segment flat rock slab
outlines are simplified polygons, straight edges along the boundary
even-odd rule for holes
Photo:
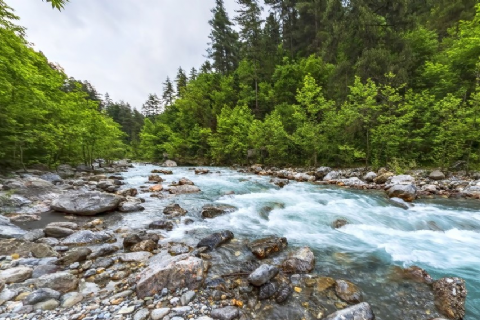
[[[192,185],[181,185],[177,186],[173,186],[169,187],[169,193],[174,194],[180,194],[197,193],[201,191],[199,187]]]
[[[137,277],[137,282],[136,293],[139,298],[143,298],[148,296],[152,296],[164,288],[170,289],[187,288],[191,290],[198,289],[203,283],[205,278],[204,265],[203,260],[186,254],[176,256],[170,256],[166,255],[154,261],[150,260],[150,266],[142,271]]]
[[[11,268],[6,270],[0,271],[0,278],[4,280],[7,284],[23,282],[31,277],[33,270],[33,269],[26,267],[14,267],[16,268]]]
[[[64,195],[54,200],[51,205],[51,209],[61,212],[72,214],[87,216],[97,215],[95,214],[116,210],[123,199],[123,197],[113,194],[97,192],[87,192],[83,193],[72,193]]]
[[[54,257],[58,256],[58,253],[54,251],[51,247],[45,244],[37,243],[26,241],[14,239],[9,239],[7,240],[0,240],[0,255],[11,255],[15,253],[20,255],[22,257],[28,257],[32,255],[36,258]]]
[[[72,274],[68,272],[60,272],[52,274],[46,275],[41,277],[36,280],[36,288],[47,288],[55,290],[61,293],[66,293],[75,290],[78,286],[78,279]]]
[[[107,232],[101,231],[97,232],[93,232],[89,230],[82,230],[72,234],[64,239],[63,238],[62,245],[78,245],[91,244],[105,242],[113,241],[115,239],[114,235]]]

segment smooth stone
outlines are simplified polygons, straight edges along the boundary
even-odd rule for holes
[[[64,239],[63,238],[62,245],[80,245],[107,242],[114,240],[114,236],[111,234],[104,231],[93,232],[89,230],[82,230],[72,234]]]
[[[44,237],[45,237],[45,234],[43,230],[41,229],[36,229],[29,231],[23,235],[22,239],[26,241],[32,241],[32,242]]]
[[[60,272],[56,273],[42,276],[36,280],[36,286],[39,288],[49,288],[58,291],[62,293],[66,293],[72,291],[76,289],[78,285],[78,280],[75,276],[68,272]]]
[[[189,302],[194,298],[196,293],[194,291],[190,290],[191,291],[188,291],[182,295],[180,301],[181,299],[181,304],[184,306],[188,305]]]
[[[78,248],[80,249],[76,249],[68,251],[64,256],[57,261],[58,266],[59,265],[70,265],[77,262],[82,262],[86,260],[88,255],[91,254],[92,250],[88,248]]]
[[[44,275],[51,274],[56,272],[60,270],[60,267],[55,265],[40,265],[33,268],[32,278],[38,278]]]
[[[224,243],[234,238],[234,234],[230,231],[226,230],[225,231],[214,233],[204,238],[197,244],[197,248],[203,247],[207,247],[210,250],[212,250],[219,246],[219,245]]]
[[[24,305],[34,305],[38,303],[53,299],[56,300],[60,299],[61,293],[55,290],[50,289],[46,288],[42,288],[37,290],[36,290],[27,296],[23,301]]]
[[[279,269],[277,267],[265,264],[263,264],[254,271],[249,275],[248,280],[252,285],[256,286],[260,286],[268,282],[269,281],[279,273]]]
[[[53,201],[51,207],[53,210],[71,214],[90,216],[105,212],[112,211],[118,208],[119,204],[123,199],[123,197],[114,194],[97,192],[86,192],[80,193],[76,192],[69,194],[65,194]]]
[[[374,320],[375,316],[369,304],[365,302],[340,310],[334,313],[327,316],[324,320]]]
[[[128,306],[130,307],[125,307],[121,308],[118,312],[118,314],[130,314],[134,312],[135,308],[135,306]]]
[[[22,282],[30,278],[32,274],[33,270],[32,268],[24,267],[14,267],[16,268],[11,268],[6,270],[0,271],[0,278],[4,279],[6,284],[17,283]]]
[[[150,311],[146,308],[140,308],[134,315],[133,320],[147,320],[150,314]]]
[[[78,292],[70,292],[66,294],[65,294],[62,296],[60,301],[61,303],[61,307],[65,308],[69,308],[79,303],[83,300],[84,297],[83,294],[82,294]]]
[[[247,246],[256,257],[260,259],[264,259],[273,254],[281,251],[287,247],[288,243],[286,237],[277,237],[273,236],[269,237],[260,239],[250,242]]]
[[[171,313],[174,315],[183,315],[191,311],[192,309],[191,307],[187,306],[183,306],[179,307],[176,307],[171,309]]]
[[[42,309],[40,310],[52,310],[58,307],[59,306],[59,302],[57,300],[51,299],[46,301],[41,302],[37,303],[32,307],[36,310]]]
[[[155,309],[151,311],[150,316],[152,319],[153,320],[159,320],[163,318],[169,313],[171,309],[169,308],[158,308],[160,309]]]
[[[210,315],[213,319],[226,320],[231,320],[236,318],[239,317],[239,312],[238,308],[232,306],[228,306],[226,307],[212,310]]]

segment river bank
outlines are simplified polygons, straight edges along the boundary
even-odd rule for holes
[[[359,223],[347,212],[336,216],[348,223],[336,229],[331,225],[339,220],[329,216],[326,226],[316,231],[317,240],[304,241],[311,232],[307,226],[290,217],[293,207],[300,216],[311,206],[332,200],[339,194],[352,198],[343,203],[341,211],[352,207],[349,201],[363,199],[363,191],[329,190],[333,186],[344,184],[352,189],[358,187],[345,184],[341,179],[353,179],[344,175],[327,184],[317,181],[319,185],[290,182],[281,189],[272,184],[291,175],[312,176],[305,172],[277,174],[273,182],[260,171],[258,176],[220,168],[207,168],[196,172],[190,168],[163,168],[139,165],[119,174],[83,173],[78,177],[48,186],[31,177],[22,177],[26,190],[19,194],[9,189],[11,200],[21,195],[32,202],[15,208],[5,207],[17,225],[41,228],[15,237],[9,249],[17,252],[25,244],[42,244],[52,258],[22,258],[18,252],[4,253],[0,269],[7,271],[16,268],[32,269],[32,273],[49,268],[55,272],[4,285],[0,318],[29,316],[38,319],[110,319],[161,319],[210,317],[220,319],[249,318],[272,319],[323,319],[337,310],[353,314],[359,311],[366,320],[372,311],[380,319],[402,318],[415,319],[431,319],[442,315],[435,305],[448,287],[434,288],[433,279],[420,269],[392,265],[371,250],[349,251],[332,247],[329,240],[321,235],[333,234],[339,242]],[[102,190],[100,198],[108,194],[120,197],[116,206],[131,213],[112,212],[91,216],[78,216],[88,211],[78,206],[59,205],[73,192],[86,192]],[[47,276],[50,282],[70,276],[76,288],[52,288],[59,293],[34,304],[25,303],[24,299],[39,290],[47,288],[39,278]],[[452,285],[462,294],[449,304],[455,307],[454,317],[459,318],[465,286],[462,281],[437,270],[434,274],[441,285]],[[270,266],[266,282],[253,282],[248,278],[262,263]],[[255,240],[264,252],[273,251],[273,255],[260,258],[255,255]],[[63,303],[69,290],[79,301],[71,307]],[[297,223],[304,235],[292,233],[281,221],[287,224]],[[58,210],[77,212],[61,215],[50,212],[52,205]],[[403,210],[384,203],[397,216]],[[21,221],[35,215],[41,216],[39,221]],[[436,221],[436,227],[448,231],[447,225]],[[403,212],[415,212],[421,208],[420,204]],[[317,216],[308,219],[315,228]],[[31,247],[22,254],[27,256],[33,253]],[[232,235],[221,231],[232,229]],[[384,303],[377,298],[384,295]],[[3,185],[12,186],[12,180]],[[128,165],[117,171],[125,171]],[[29,194],[34,188],[37,194]],[[253,210],[258,216],[252,218]]]

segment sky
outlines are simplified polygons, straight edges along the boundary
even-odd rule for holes
[[[14,8],[15,12],[21,19],[19,24],[27,28],[27,40],[34,44],[35,49],[44,53],[49,60],[63,67],[67,75],[79,80],[87,80],[102,94],[108,93],[114,101],[124,100],[139,110],[150,93],[162,94],[162,84],[168,76],[175,78],[179,66],[188,72],[193,67],[198,69],[206,59],[206,52],[210,27],[208,23],[212,16],[211,10],[215,4],[215,0],[71,0],[61,12],[51,8],[50,4],[39,0],[6,0],[7,4]],[[237,5],[234,0],[224,0],[230,18],[233,19]]]

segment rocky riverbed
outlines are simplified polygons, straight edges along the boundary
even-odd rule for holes
[[[419,266],[394,265],[373,252],[351,253],[326,246],[329,240],[325,238],[322,245],[315,245],[317,240],[305,244],[297,234],[283,233],[274,215],[280,212],[289,214],[289,197],[297,198],[297,215],[303,215],[302,202],[306,208],[310,203],[299,190],[290,190],[291,195],[280,193],[298,182],[312,182],[304,187],[327,188],[333,185],[349,189],[381,189],[391,198],[389,204],[396,215],[401,210],[415,212],[411,202],[420,197],[443,196],[476,198],[480,195],[480,181],[459,175],[446,176],[441,172],[413,172],[411,175],[395,175],[387,171],[334,170],[322,166],[316,170],[264,168],[258,165],[245,169],[223,171],[217,168],[180,168],[136,165],[123,161],[107,167],[59,167],[56,172],[33,170],[1,179],[0,201],[3,215],[0,216],[0,319],[472,319],[475,310],[465,311],[468,282],[454,274],[441,274],[437,270],[431,275]],[[339,235],[336,242],[346,241],[342,238],[355,222],[346,215],[331,220],[327,228]],[[243,197],[257,197],[259,208],[252,209],[252,202],[244,207],[236,202]],[[247,213],[250,217],[253,210],[259,216],[254,218],[260,229],[244,226]],[[258,192],[281,192],[265,205]],[[322,243],[322,230],[317,228],[318,243]],[[312,236],[305,226],[304,236]],[[478,232],[476,223],[469,229]],[[287,223],[299,223],[286,217]],[[440,230],[439,223],[433,223]]]

